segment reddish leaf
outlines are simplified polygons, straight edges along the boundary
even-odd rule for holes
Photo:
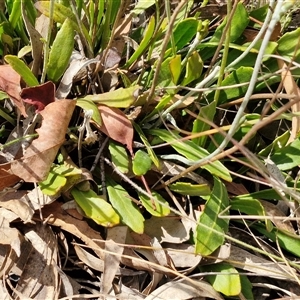
[[[35,106],[37,112],[39,112],[43,110],[48,104],[54,102],[55,100],[55,85],[50,81],[38,86],[26,88],[22,89],[21,96],[21,97],[26,103],[31,104]]]
[[[9,163],[4,164],[0,165],[0,191],[1,191],[5,188],[10,187],[17,183],[20,179],[19,177],[10,173],[11,164]]]
[[[102,121],[102,125],[100,127],[98,126],[101,131],[114,140],[120,143],[125,145],[133,157],[133,151],[132,147],[133,135],[134,131],[131,122],[121,110],[103,105],[99,105],[98,108],[99,109]]]
[[[77,101],[68,100],[64,100],[61,100],[48,104],[41,113],[42,118],[43,116],[42,126],[36,130],[40,136],[33,141],[27,149],[25,155],[20,159],[12,161],[12,172],[27,182],[38,182],[44,180],[47,176],[59,149],[65,139],[65,135],[71,117]]]
[[[24,104],[20,96],[21,87],[20,86],[20,75],[15,71],[14,71],[10,65],[1,65],[0,68],[0,90],[6,92],[17,108],[18,107],[21,112],[22,115],[26,117],[27,115],[26,113]]]

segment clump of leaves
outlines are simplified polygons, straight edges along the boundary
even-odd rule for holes
[[[96,297],[107,294],[126,297],[172,299],[240,297],[253,300],[263,290],[253,284],[258,282],[273,297],[292,294],[286,288],[287,283],[295,296],[299,295],[298,235],[298,217],[299,113],[297,75],[298,43],[299,29],[286,33],[279,25],[291,10],[290,1],[253,8],[239,1],[220,6],[210,2],[199,5],[193,1],[182,1],[175,5],[166,1],[161,5],[156,1],[52,1],[6,1],[0,13],[1,55],[4,59],[0,69],[1,104],[0,108],[1,128],[0,208],[2,221],[2,289],[4,297],[43,299],[89,293]],[[127,277],[138,278],[136,290],[128,289]],[[89,278],[89,285],[81,284],[82,277]],[[116,290],[111,288],[117,283],[122,283]],[[74,271],[79,269],[81,274],[79,279]],[[269,281],[276,289],[270,290]],[[211,20],[211,14],[219,17]]]

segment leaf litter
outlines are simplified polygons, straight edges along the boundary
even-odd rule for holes
[[[228,194],[236,196],[248,194],[248,187],[238,183],[220,181],[232,181],[232,176],[226,166],[218,160],[203,167],[211,176],[199,170],[185,174],[184,158],[195,161],[210,153],[205,149],[189,142],[178,146],[175,142],[179,139],[177,121],[169,115],[171,126],[161,129],[154,126],[147,132],[147,122],[141,122],[142,128],[135,126],[128,116],[128,112],[139,100],[144,101],[139,118],[143,118],[148,105],[140,92],[140,85],[128,80],[137,69],[146,67],[144,54],[151,39],[155,42],[164,29],[154,30],[155,20],[150,17],[151,27],[140,39],[141,47],[136,46],[129,62],[129,70],[121,70],[130,27],[135,22],[129,13],[125,19],[121,18],[105,52],[104,63],[99,67],[99,57],[94,58],[68,49],[68,62],[60,54],[64,31],[60,31],[60,42],[52,45],[52,60],[48,72],[56,81],[62,76],[58,88],[50,81],[34,86],[30,86],[36,79],[27,69],[24,80],[29,85],[25,89],[20,75],[9,65],[0,66],[0,90],[5,92],[22,117],[22,126],[18,125],[15,131],[17,135],[13,137],[15,149],[7,145],[1,146],[0,185],[0,272],[1,278],[0,299],[84,299],[92,296],[98,299],[223,299],[223,295],[228,295],[228,287],[211,283],[203,269],[217,270],[214,275],[217,283],[230,277],[229,271],[238,279],[232,295],[244,299],[247,291],[243,291],[242,278],[244,274],[256,277],[261,281],[255,285],[271,289],[265,278],[286,282],[287,289],[282,283],[277,289],[285,295],[299,295],[298,264],[282,259],[282,248],[288,250],[298,245],[293,223],[273,221],[274,225],[281,234],[276,235],[272,245],[264,241],[266,245],[251,249],[228,235],[228,222],[219,216],[228,216],[225,209],[229,207]],[[97,139],[90,144],[86,141],[80,141],[73,130],[80,127],[84,113],[81,109],[92,111],[90,128],[96,132],[102,143],[105,136],[115,141],[130,154],[125,158],[126,168],[119,170],[117,163],[104,166],[104,156],[109,156],[107,149],[94,147]],[[38,77],[41,66],[41,35],[46,39],[49,22],[46,1],[38,1],[36,6],[45,12],[39,18],[41,23],[34,28],[29,20],[30,16],[22,4],[22,15],[30,38],[32,50],[32,73]],[[63,23],[62,15],[68,14],[66,25],[70,34],[79,29],[81,40],[87,33],[84,23],[78,25],[74,13],[62,5],[55,6],[54,22]],[[187,194],[165,189],[163,180],[165,176],[180,176],[185,189],[193,188],[190,181],[206,185],[206,193],[200,190],[195,194]],[[176,92],[172,100],[163,106],[168,108],[178,101],[182,102],[173,116],[186,107],[194,104],[196,98],[182,96]],[[276,206],[259,199],[266,217],[288,217]],[[117,89],[118,81],[103,81],[102,89],[90,81],[86,84],[87,78],[101,76],[101,72],[123,81],[123,86]],[[89,168],[96,164],[96,172],[90,173],[90,179],[83,177],[84,168],[80,168],[71,160],[77,157],[76,150],[83,151],[84,167]],[[139,152],[138,147],[147,149],[150,158],[141,172],[137,172],[135,154]],[[158,155],[151,147],[162,140],[168,141],[172,148],[169,157]],[[297,139],[299,106],[292,105],[293,117],[291,142]],[[299,95],[294,81],[283,77],[282,82],[287,92]],[[64,181],[50,195],[45,192],[58,177]],[[157,105],[153,120],[159,116],[164,98],[157,95]],[[173,66],[167,72],[178,81],[182,72]],[[56,58],[62,59],[59,75],[54,68]],[[139,128],[140,144],[136,143],[135,128]],[[18,60],[10,56],[9,64],[17,64]],[[149,9],[155,2],[150,1],[142,11]],[[260,249],[270,250],[270,256],[261,253]],[[161,72],[163,83],[171,81]],[[101,164],[90,161],[97,156]],[[185,21],[199,24],[195,18]],[[83,142],[83,149],[78,149],[79,142]],[[88,94],[94,87],[99,91]],[[154,42],[152,52],[158,50]],[[121,192],[116,187],[125,185]],[[32,135],[23,141],[25,134]],[[187,36],[187,44],[193,37]],[[148,182],[155,185],[149,189]],[[184,156],[174,154],[175,150]],[[213,195],[207,195],[211,188]],[[87,39],[85,47],[91,42]]]

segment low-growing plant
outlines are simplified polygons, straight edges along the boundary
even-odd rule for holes
[[[144,269],[149,283],[139,283],[139,296],[187,299],[178,291],[186,289],[190,297],[255,299],[262,291],[255,283],[254,275],[262,286],[269,278],[278,289],[277,295],[293,295],[277,279],[289,283],[296,297],[299,289],[298,238],[298,167],[300,163],[299,116],[299,29],[288,31],[288,16],[296,9],[294,1],[268,2],[258,4],[230,1],[223,5],[206,1],[202,2],[183,0],[175,4],[171,1],[87,1],[83,0],[43,1],[7,1],[0,8],[0,52],[3,63],[0,68],[1,107],[1,202],[4,235],[3,248],[3,291],[12,297],[70,297],[81,293],[76,275],[68,274],[68,265],[72,270],[84,263],[83,277],[92,276],[92,285],[99,287],[102,296],[111,293],[117,276],[126,287],[125,277],[142,276]],[[27,260],[25,267],[18,271],[15,265],[24,258],[23,243],[28,243],[48,262],[37,275]],[[24,288],[27,279],[37,285],[33,288]],[[41,251],[35,243],[39,238],[45,243]],[[85,285],[85,289],[98,298],[95,289]],[[9,273],[19,277],[16,286],[12,286],[12,277]],[[31,254],[30,259],[42,266],[37,258]],[[115,295],[129,292],[121,288]],[[50,285],[45,282],[46,276],[52,280]],[[179,259],[181,252],[187,262]],[[7,217],[7,211],[15,215]],[[101,283],[97,278],[101,273]]]

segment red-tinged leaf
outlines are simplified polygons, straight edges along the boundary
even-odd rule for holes
[[[9,163],[5,163],[7,164],[1,164],[0,167],[0,191],[8,187],[10,187],[17,183],[20,179],[19,177],[10,173],[11,164]]]
[[[133,157],[133,153],[132,144],[134,131],[131,122],[122,111],[117,108],[114,108],[103,105],[99,105],[98,108],[99,109],[102,121],[102,125],[98,127],[101,131],[114,140],[122,144],[126,145],[127,148]]]
[[[54,102],[55,100],[55,85],[50,81],[38,86],[26,88],[22,89],[21,96],[24,102],[34,105],[36,109],[36,113],[41,111],[50,103]]]
[[[66,100],[67,99],[54,102],[47,105],[44,110],[40,113],[43,119],[41,127],[36,130],[40,136],[33,141],[27,149],[25,155],[20,159],[12,161],[12,172],[27,182],[38,182],[46,179],[54,160],[60,147],[64,141],[69,122],[76,104],[76,101]]]
[[[24,104],[20,96],[21,87],[20,86],[20,80],[21,78],[19,74],[15,71],[14,71],[10,65],[1,65],[0,68],[0,90],[6,92],[10,98],[16,106],[20,111],[22,115],[26,117],[27,115],[26,113]]]

